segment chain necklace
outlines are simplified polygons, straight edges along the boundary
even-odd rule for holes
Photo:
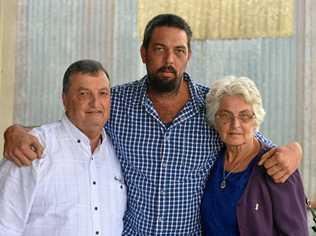
[[[242,162],[238,162],[226,175],[225,172],[225,160],[224,158],[223,169],[223,178],[221,182],[220,183],[220,189],[225,189],[227,185],[226,182],[227,179],[239,165]]]
[[[225,172],[225,161],[227,153],[225,153],[224,161],[223,164],[223,168],[222,181],[220,183],[220,189],[222,189],[222,190],[226,188],[227,184],[227,179],[233,172],[233,171],[237,169],[242,162],[243,161],[244,161],[248,158],[246,158],[243,160],[237,163],[233,167],[226,175]],[[260,148],[260,144],[256,139],[255,147],[255,151],[256,149],[255,154],[257,150],[257,148],[258,144]],[[236,152],[236,156],[233,158],[235,159],[238,154]],[[248,157],[252,157],[253,156],[253,152],[252,154]]]

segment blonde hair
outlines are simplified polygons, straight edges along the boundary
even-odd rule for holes
[[[255,115],[256,130],[258,130],[265,116],[265,112],[262,103],[262,98],[260,93],[254,82],[250,79],[246,77],[227,76],[223,78],[216,80],[211,84],[211,87],[206,97],[206,114],[208,122],[211,126],[215,127],[215,115],[218,110],[220,103],[222,98],[226,96],[239,96],[245,100],[245,102],[252,106],[253,111]]]

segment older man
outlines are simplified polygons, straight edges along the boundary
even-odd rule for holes
[[[45,148],[42,158],[33,162],[32,166],[19,168],[9,161],[2,161],[0,168],[0,236],[26,235],[31,236],[67,235],[72,236],[103,235],[121,235],[123,227],[123,218],[126,202],[126,191],[119,162],[115,154],[111,141],[103,129],[105,122],[109,119],[110,103],[110,89],[108,75],[106,71],[99,62],[88,60],[74,62],[67,70],[64,76],[62,97],[65,110],[65,114],[61,120],[32,130],[33,134],[37,137]]]

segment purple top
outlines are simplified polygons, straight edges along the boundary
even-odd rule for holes
[[[284,184],[275,184],[271,178],[266,173],[264,168],[255,165],[252,171],[246,187],[236,206],[236,212],[239,234],[242,236],[254,235],[258,236],[297,235],[303,236],[308,235],[307,217],[305,203],[305,196],[303,186],[300,175],[298,171],[294,172]],[[262,154],[268,150],[268,148],[264,146],[260,153]],[[211,219],[205,219],[210,221]]]

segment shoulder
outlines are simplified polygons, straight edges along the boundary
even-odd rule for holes
[[[185,73],[184,76],[184,78],[189,84],[190,89],[194,90],[191,92],[195,93],[194,92],[199,96],[205,97],[209,90],[209,88],[208,87],[197,82],[193,80],[192,80],[191,76],[187,73]]]
[[[47,151],[56,147],[58,148],[58,143],[66,134],[64,126],[63,126],[61,121],[57,121],[55,122],[47,123],[35,128],[30,131],[30,134],[34,135],[44,147],[44,156]]]
[[[125,96],[127,95],[131,95],[137,93],[143,87],[145,78],[143,78],[143,79],[135,81],[120,85],[115,86],[111,88],[111,92],[112,98],[117,99],[115,98],[119,97],[123,95]]]
[[[51,136],[60,131],[62,127],[62,125],[61,121],[57,121],[55,122],[47,123],[40,126],[32,129],[29,133],[39,138],[40,140],[40,141],[44,142],[48,139],[53,137]]]

